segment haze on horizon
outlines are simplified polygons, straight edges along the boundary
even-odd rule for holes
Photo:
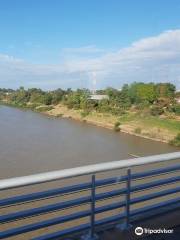
[[[37,0],[26,1],[18,0],[2,0],[0,3],[0,29],[1,33],[0,42],[0,88],[36,87],[44,89],[67,88],[92,88],[95,81],[97,88],[104,88],[109,86],[121,88],[123,84],[136,81],[149,82],[170,82],[176,85],[177,89],[180,89],[180,2],[177,0],[157,1],[153,0],[148,2],[140,0],[135,1],[127,0],[126,2],[115,0],[110,1],[106,0],[102,1],[64,0]]]

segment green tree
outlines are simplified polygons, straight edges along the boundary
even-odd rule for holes
[[[129,96],[131,100],[131,102],[136,104],[144,102],[148,102],[152,104],[156,99],[157,98],[155,89],[155,85],[152,83],[147,83],[149,84],[143,83],[138,83],[134,82],[136,83],[131,84],[129,88]]]
[[[173,84],[169,83],[158,83],[160,84],[156,84],[156,89],[157,97],[160,98],[173,98],[175,94],[176,88]]]

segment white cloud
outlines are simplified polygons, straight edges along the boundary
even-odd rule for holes
[[[0,87],[17,87],[20,85],[31,87],[36,86],[44,88],[69,87],[91,87],[93,73],[96,73],[97,87],[104,87],[109,86],[120,87],[125,83],[136,81],[155,81],[153,82],[168,81],[176,84],[179,89],[180,87],[180,30],[172,30],[161,33],[160,35],[143,39],[133,43],[131,46],[112,52],[99,49],[96,46],[92,45],[79,48],[67,48],[62,50],[63,56],[63,60],[61,64],[35,64],[29,63],[11,56],[0,54]]]

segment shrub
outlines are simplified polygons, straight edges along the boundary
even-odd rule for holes
[[[82,118],[86,117],[89,113],[88,111],[83,111],[82,113],[81,111],[81,116]]]
[[[139,110],[144,110],[144,109],[149,107],[150,106],[149,102],[145,101],[143,102],[142,102],[136,105],[136,109]]]
[[[151,115],[156,116],[163,114],[164,112],[163,108],[159,106],[153,106],[151,109]]]
[[[180,147],[180,133],[178,133],[176,137],[168,143],[172,144],[171,145],[175,146]]]
[[[176,104],[174,107],[174,110],[175,114],[180,115],[180,104]]]
[[[137,134],[141,134],[141,130],[142,131],[140,127],[137,128],[133,131]]]
[[[56,117],[63,117],[63,113],[59,113],[61,114],[57,114]]]
[[[177,115],[180,115],[180,104],[176,104],[172,105],[169,109],[169,111],[173,112]]]
[[[117,132],[121,130],[120,127],[120,122],[116,122],[114,125],[114,131],[116,131]]]
[[[120,108],[112,108],[110,111],[112,114],[116,116],[125,114],[126,113],[124,109]]]

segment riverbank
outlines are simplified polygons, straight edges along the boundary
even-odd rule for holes
[[[7,101],[3,101],[2,104],[3,104],[19,108],[28,109],[50,116],[59,118],[63,117],[64,118],[71,118],[77,121],[85,122],[91,124],[101,127],[106,128],[113,130],[116,123],[120,123],[120,132],[126,133],[132,135],[152,140],[161,142],[168,143],[174,139],[180,131],[180,117],[175,117],[177,118],[164,116],[159,117],[151,116],[135,111],[128,111],[120,116],[116,116],[109,113],[100,113],[95,111],[89,112],[91,113],[86,114],[81,110],[70,109],[63,104],[53,105],[49,106],[45,105],[41,105],[35,106],[30,104],[26,105],[15,105]]]
[[[180,132],[180,119],[162,118],[150,116],[146,116],[142,114],[135,112],[128,112],[120,116],[115,116],[111,114],[105,113],[98,113],[94,111],[90,112],[88,115],[84,116],[83,112],[80,110],[69,109],[62,104],[57,104],[59,105],[53,106],[53,109],[44,112],[45,114],[56,117],[72,118],[72,119],[80,121],[89,123],[98,126],[110,129],[114,129],[114,125],[118,122],[120,123],[120,131],[126,133],[153,140],[168,143]]]

